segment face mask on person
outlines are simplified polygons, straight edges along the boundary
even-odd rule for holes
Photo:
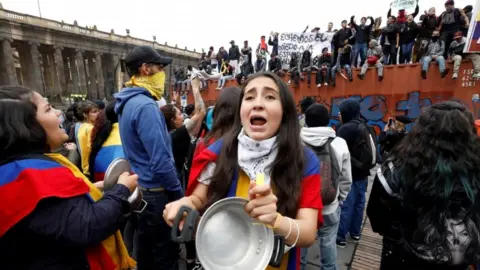
[[[148,90],[152,96],[158,100],[160,100],[163,95],[164,91],[165,83],[165,74],[162,70],[150,76],[132,77],[129,82],[125,83],[127,87],[133,86],[142,87]]]
[[[438,42],[439,37],[440,36],[432,36],[432,41],[436,42],[437,40]]]

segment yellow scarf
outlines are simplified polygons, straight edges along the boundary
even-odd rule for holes
[[[109,256],[115,264],[117,270],[124,269],[131,269],[135,267],[136,263],[129,255],[124,243],[120,231],[116,231],[113,235],[102,241],[102,245],[105,250]],[[101,199],[103,195],[101,191],[92,184],[85,175],[82,174],[81,171],[66,158],[60,154],[50,153],[52,154],[45,154],[63,166],[71,170],[75,177],[82,179],[90,188],[90,195],[93,200],[97,201]],[[91,267],[98,269],[107,269],[104,267]]]
[[[165,73],[166,72],[162,71],[150,76],[144,76],[138,77],[132,76],[131,79],[127,82],[124,84],[128,87],[135,87],[133,86],[141,87],[146,89],[151,93],[153,97],[159,100],[162,98],[164,92],[165,86]]]

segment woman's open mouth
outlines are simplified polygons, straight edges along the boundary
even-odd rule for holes
[[[250,119],[250,121],[251,125],[256,126],[262,126],[266,124],[267,122],[267,121],[264,117],[258,116],[252,116]]]

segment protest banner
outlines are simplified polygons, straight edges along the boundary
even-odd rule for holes
[[[394,0],[391,7],[392,9],[399,10],[403,9],[406,10],[410,10],[415,9],[417,4],[417,0]]]
[[[472,19],[467,36],[467,40],[464,52],[469,53],[480,53],[480,0],[476,0],[476,1],[472,14]]]
[[[304,51],[308,50],[312,53],[312,57],[321,54],[323,48],[327,47],[330,53],[331,49],[331,42],[333,38],[334,33],[316,33],[312,32],[304,33],[288,32],[286,33],[281,33],[279,36],[279,56],[282,61],[282,65],[288,67],[292,53],[296,53],[300,56]]]

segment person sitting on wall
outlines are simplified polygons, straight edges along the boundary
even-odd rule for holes
[[[439,67],[439,70],[441,74],[441,78],[445,78],[449,71],[449,69],[445,67],[445,60],[444,56],[445,49],[445,45],[444,41],[440,39],[440,31],[434,31],[432,35],[432,39],[427,48],[426,55],[421,59],[422,64],[422,68],[421,75],[423,79],[427,79],[427,73],[429,66],[430,62],[433,60],[437,62]]]
[[[249,59],[248,60],[248,55],[244,55],[242,56],[241,57],[241,61],[243,61],[240,67],[241,72],[236,76],[237,81],[239,85],[242,85],[243,83],[249,75],[254,73],[254,68]]]
[[[371,40],[369,44],[369,49],[367,52],[367,60],[362,67],[361,70],[360,74],[356,74],[360,80],[364,80],[366,72],[367,72],[369,67],[372,66],[376,66],[378,73],[378,77],[379,81],[383,81],[383,64],[382,64],[384,57],[383,53],[382,48],[378,43],[376,40]]]
[[[225,85],[226,81],[231,79],[234,78],[234,66],[233,68],[230,64],[230,61],[227,59],[222,62],[221,75],[222,75],[219,80],[218,83],[216,90],[222,90]]]
[[[351,68],[352,50],[352,46],[350,45],[348,40],[344,40],[344,47],[340,49],[339,50],[338,58],[336,59],[336,63],[331,72],[332,78],[332,82],[331,84],[334,88],[336,85],[336,73],[339,72],[341,73],[341,69],[344,68],[346,71],[350,82],[353,81]]]
[[[281,60],[276,54],[272,54],[271,57],[271,58],[268,63],[268,67],[269,71],[274,73],[281,77],[282,77],[285,75],[282,69],[282,64]]]
[[[316,78],[317,88],[321,87],[324,82],[325,86],[327,86],[330,81],[330,76],[332,63],[332,59],[331,55],[328,51],[328,47],[326,47],[322,49],[322,54],[314,58],[314,66],[317,70]]]
[[[291,54],[291,58],[289,66],[289,72],[291,75],[291,79],[293,79],[294,83],[295,83],[295,87],[299,87],[300,75],[301,74],[300,69],[298,55],[297,53],[293,52]],[[289,86],[291,84],[291,80],[290,79],[288,82]]]
[[[306,73],[308,87],[310,87],[311,82],[312,62],[311,52],[307,50],[303,52],[302,57],[300,61],[300,71]],[[302,80],[304,79],[302,76]]]
[[[454,41],[450,45],[448,50],[449,60],[454,60],[453,77],[452,77],[455,81],[458,77],[460,66],[462,59],[471,59],[474,70],[474,75],[473,73],[472,78],[476,79],[480,78],[480,55],[471,53],[463,53],[467,39],[463,35],[462,31],[457,31],[454,37]]]
[[[266,56],[265,58],[261,53],[257,54],[257,59],[255,63],[255,72],[262,72],[266,70]]]

